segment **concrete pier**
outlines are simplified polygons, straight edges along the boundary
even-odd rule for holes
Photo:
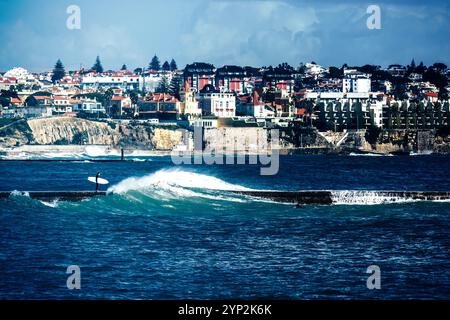
[[[266,199],[278,202],[298,204],[332,204],[334,200],[334,194],[339,193],[339,191],[333,192],[335,191],[232,191],[233,193],[260,198]],[[432,191],[349,191],[355,193],[355,197],[360,193],[377,197],[418,200],[430,201],[443,200],[450,200],[450,192]]]
[[[25,194],[34,199],[48,201],[56,200],[73,201],[78,201],[97,196],[105,196],[107,192],[103,191],[94,192],[96,191],[19,191],[21,192],[15,191],[4,191],[0,193],[0,199],[6,199],[15,194]]]
[[[261,198],[278,202],[298,204],[322,204],[327,205],[331,204],[336,200],[334,195],[340,191],[248,191],[223,191],[246,196]],[[30,198],[47,201],[56,200],[56,199],[68,201],[78,201],[98,196],[107,196],[106,191],[36,191],[2,191],[0,194],[0,199],[6,199],[17,193],[27,194]],[[350,191],[355,193],[355,197],[361,196],[357,193],[363,193],[369,196],[400,199],[423,200],[423,201],[450,200],[450,192],[434,191]]]
[[[305,204],[332,204],[332,195],[330,191],[232,191],[233,193],[238,194],[271,200],[273,201],[286,203]]]

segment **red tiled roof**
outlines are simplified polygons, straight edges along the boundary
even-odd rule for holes
[[[110,100],[117,101],[121,101],[127,98],[123,96],[115,96]]]
[[[296,114],[300,116],[305,114],[306,113],[306,109],[304,108],[297,108],[296,110]]]
[[[253,101],[253,105],[262,105],[264,104],[261,100],[260,102],[260,97],[256,90],[253,93],[252,99]]]
[[[145,101],[149,102],[180,102],[175,97],[169,94],[161,93],[155,93],[151,95],[148,100]]]

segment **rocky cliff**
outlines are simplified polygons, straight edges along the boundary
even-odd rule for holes
[[[0,146],[11,147],[29,144],[33,142],[34,139],[31,130],[26,120],[20,120],[1,127],[0,130]]]
[[[97,144],[112,145],[117,144],[118,136],[113,128],[108,123],[102,122],[94,122],[83,119],[70,117],[60,117],[56,118],[49,118],[28,120],[28,124],[31,129],[35,144]]]
[[[84,119],[69,117],[54,117],[41,119],[19,120],[0,127],[0,147],[12,147],[32,145],[102,145],[117,148],[121,147],[151,150],[170,150],[183,143],[183,135],[177,126],[157,126],[145,123],[92,121]],[[411,152],[428,153],[450,153],[450,129],[440,130],[368,130],[350,131],[346,133],[320,133],[311,128],[294,127],[282,129],[280,135],[281,148],[293,150],[315,148],[328,152],[351,152],[355,151],[385,153]],[[263,128],[239,128],[223,127],[204,131],[204,144],[206,148],[222,151],[229,146],[235,150],[257,152],[268,147],[267,143],[270,139],[268,130]]]
[[[285,130],[282,135],[282,139],[288,148],[296,149],[299,148],[309,148],[313,147],[320,148],[325,152],[338,153],[346,153],[355,152],[388,154],[391,153],[397,154],[414,152],[415,153],[431,153],[450,154],[450,128],[445,128],[438,130],[388,130],[378,129],[374,131],[366,130],[350,130],[346,133],[322,132],[318,133],[316,129],[293,127]]]
[[[148,124],[138,124],[127,122],[109,122],[91,121],[83,119],[70,117],[55,117],[53,118],[33,119],[28,121],[20,120],[6,127],[0,128],[0,146],[43,145],[66,145],[70,144],[81,145],[87,145],[91,144],[118,147],[123,146],[159,150],[171,150],[175,146],[181,143],[182,135],[175,126],[171,127],[164,127],[152,126]]]

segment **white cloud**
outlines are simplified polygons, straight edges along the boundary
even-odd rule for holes
[[[255,1],[245,2],[223,1],[204,4],[198,14],[193,20],[193,27],[180,35],[180,46],[188,61],[209,60],[216,63],[223,64],[233,63],[259,65],[279,63],[285,61],[297,64],[302,55],[306,55],[313,48],[297,43],[298,36],[307,30],[318,21],[314,9],[307,7],[298,7],[284,2],[268,1]]]
[[[124,63],[131,68],[147,65],[155,52],[162,61],[174,58],[180,67],[195,61],[211,62],[217,65],[232,64],[259,66],[287,62],[293,65],[313,60],[324,65],[375,63],[385,65],[396,62],[408,64],[412,57],[430,64],[438,60],[448,64],[450,48],[446,41],[450,32],[448,21],[450,14],[450,6],[444,2],[430,0],[426,3],[413,0],[397,2],[394,6],[389,0],[379,0],[382,11],[382,30],[368,30],[366,26],[367,2],[347,1],[337,3],[331,0],[317,1],[283,0],[254,1],[232,0],[166,0],[156,1],[136,0],[125,4],[119,0],[77,1],[82,11],[82,30],[66,30],[66,8],[69,2],[17,0],[13,3],[0,0],[0,70],[7,70],[15,66],[22,66],[32,71],[39,71],[51,68],[60,57],[67,68],[90,67],[94,62],[96,55],[100,55],[105,68],[118,68]]]

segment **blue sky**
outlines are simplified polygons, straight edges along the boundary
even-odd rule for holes
[[[118,69],[125,63],[131,69],[141,66],[147,66],[150,59],[156,53],[162,61],[174,58],[180,67],[194,61],[212,62],[217,66],[228,64],[260,66],[287,62],[295,66],[302,62],[314,61],[325,66],[346,64],[353,65],[369,63],[384,66],[395,63],[407,64],[414,58],[427,64],[439,61],[450,65],[450,2],[445,0],[352,1],[286,0],[243,1],[233,0],[130,0],[126,1],[110,0],[57,0],[0,0],[0,72],[20,65],[32,71],[50,70],[60,57],[67,69],[92,66],[98,54],[106,69]],[[368,15],[365,10],[371,3],[381,7],[381,30],[370,30],[365,26]],[[81,8],[81,30],[66,29],[67,7],[73,4]]]

